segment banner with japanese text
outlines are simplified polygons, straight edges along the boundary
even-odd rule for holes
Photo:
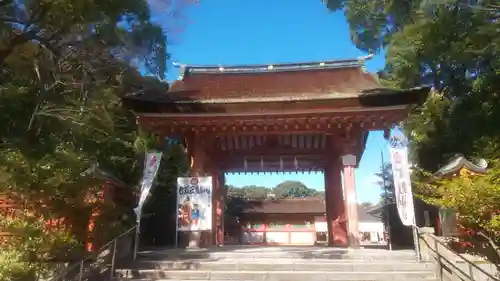
[[[160,164],[162,156],[162,152],[146,152],[144,169],[143,172],[143,177],[141,181],[141,186],[140,195],[137,207],[134,210],[136,214],[137,220],[139,223],[142,212],[142,208],[149,194],[151,188],[156,177]]]
[[[177,231],[203,231],[212,229],[212,177],[179,177],[177,180]]]
[[[403,225],[410,226],[415,225],[415,216],[413,196],[410,177],[410,168],[408,162],[408,151],[406,146],[391,146],[390,144],[389,148],[391,159],[394,183],[394,194],[397,206],[398,213]]]

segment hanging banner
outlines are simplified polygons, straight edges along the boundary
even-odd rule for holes
[[[177,182],[177,231],[197,231],[212,230],[212,177],[178,177]]]
[[[398,213],[403,225],[410,226],[415,225],[415,217],[413,197],[411,185],[409,164],[408,163],[408,153],[407,146],[402,144],[402,142],[394,139],[390,142],[389,148],[391,159],[394,183],[394,194],[397,206]]]
[[[146,200],[152,186],[158,170],[160,165],[162,154],[161,152],[147,152],[146,154],[143,175],[141,182],[141,188],[139,200],[137,207],[134,209],[138,223],[140,220],[141,215],[142,211],[142,208]]]

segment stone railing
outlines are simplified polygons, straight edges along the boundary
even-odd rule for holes
[[[137,226],[135,226],[103,246],[94,254],[76,263],[70,265],[66,267],[52,277],[47,281],[93,281],[114,280],[116,275],[116,261],[123,259],[132,259],[132,255],[135,259],[135,253],[132,249],[133,238],[136,234]]]
[[[500,281],[499,274],[496,266],[493,264],[481,258],[463,254],[459,254],[450,249],[446,242],[440,237],[434,236],[434,228],[419,228],[419,240],[422,260],[427,261],[434,261],[437,265],[436,270],[440,281],[457,281],[461,280],[468,281]]]

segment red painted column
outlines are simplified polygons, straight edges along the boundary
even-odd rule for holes
[[[194,134],[192,137],[189,149],[189,154],[192,158],[192,163],[191,176],[205,176],[207,171],[206,170],[206,166],[207,154],[205,148],[205,143],[203,139],[203,135],[199,134]]]
[[[188,154],[192,161],[191,166],[190,177],[200,177],[207,176],[207,161],[208,156],[206,152],[206,136],[199,133],[194,133],[187,138],[188,148]],[[210,241],[210,233],[203,233],[199,231],[194,231],[192,232],[188,232],[180,233],[180,235],[187,237],[188,242],[186,247],[193,248],[197,248],[201,246],[208,246],[206,245],[201,245]]]
[[[358,215],[358,209],[356,193],[355,176],[356,156],[351,154],[347,154],[342,156],[343,171],[344,183],[345,207],[345,212],[347,215],[347,226],[349,242],[349,246],[359,246],[360,242],[359,236]]]
[[[218,239],[217,230],[220,223],[220,200],[219,196],[220,192],[220,186],[218,174],[217,169],[212,169],[212,225],[211,238],[212,236],[211,243],[213,245],[217,245],[218,243]]]
[[[325,179],[325,189],[326,215],[328,234],[328,246],[348,246],[348,239],[346,227],[344,202],[342,189],[341,172],[341,162],[333,160],[325,167],[324,175]]]
[[[223,246],[224,244],[224,220],[225,216],[224,215],[226,199],[226,194],[227,196],[225,185],[225,176],[223,172],[219,171],[217,175],[218,179],[219,189],[218,194],[217,219],[218,223],[216,226],[216,245],[219,246]]]
[[[224,174],[215,168],[212,175],[213,185],[212,203],[213,201],[212,212],[213,215],[212,228],[213,245],[222,246],[224,242],[223,232],[224,216],[225,192],[224,184],[225,180]]]

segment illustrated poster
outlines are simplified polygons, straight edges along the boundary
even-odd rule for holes
[[[212,229],[212,177],[179,177],[177,180],[177,231],[203,231]]]

